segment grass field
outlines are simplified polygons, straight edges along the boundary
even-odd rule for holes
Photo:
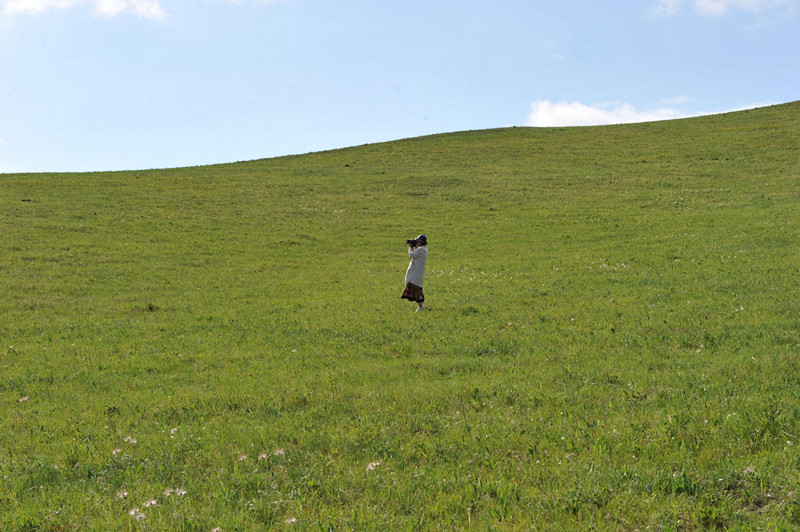
[[[800,102],[743,112],[668,122],[604,127],[552,129],[513,128],[448,134],[290,157],[197,168],[109,173],[0,175],[0,530],[241,530],[596,529],[601,530],[800,529]],[[405,239],[425,232],[430,250],[425,288],[429,312],[413,313],[414,304],[399,299],[407,260]]]

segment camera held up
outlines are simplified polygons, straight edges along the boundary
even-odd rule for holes
[[[411,239],[407,240],[407,245],[409,245],[411,247],[416,247],[418,243],[417,239]]]

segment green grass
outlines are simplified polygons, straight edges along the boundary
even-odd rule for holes
[[[800,102],[761,109],[678,121],[606,127],[553,129],[515,128],[447,134],[314,154],[207,167],[115,173],[1,175],[0,186],[0,529],[19,530],[233,530],[599,529],[603,530],[800,529],[800,156]],[[425,288],[430,313],[413,314],[414,304],[400,300],[407,261],[405,239],[424,231],[431,242]]]

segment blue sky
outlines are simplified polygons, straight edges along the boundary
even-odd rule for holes
[[[727,111],[800,100],[800,0],[655,0],[463,1],[177,0],[0,0],[0,172],[82,171],[160,168],[231,162],[324,150],[436,133],[510,126],[586,125],[656,120]]]

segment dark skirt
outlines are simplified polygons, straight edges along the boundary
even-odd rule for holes
[[[407,283],[407,284],[401,298],[420,303],[423,303],[425,299],[424,296],[422,287],[416,285],[412,283]]]

